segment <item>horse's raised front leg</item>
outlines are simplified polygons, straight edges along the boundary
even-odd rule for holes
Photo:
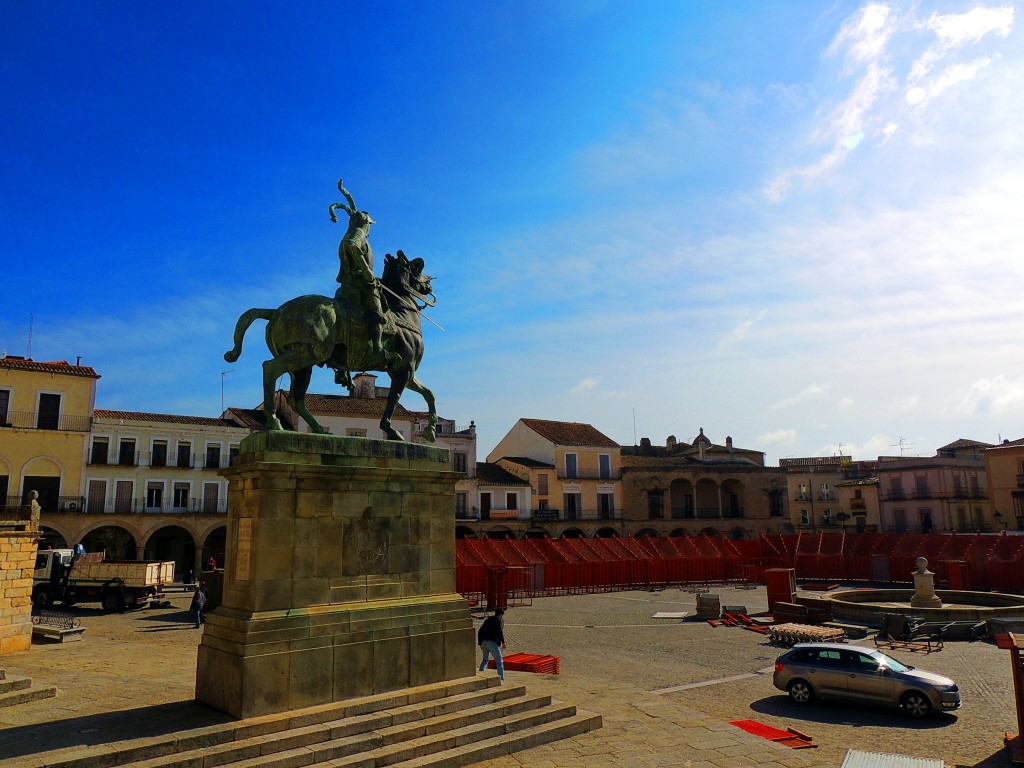
[[[420,394],[424,399],[428,408],[428,424],[423,433],[423,436],[426,441],[431,443],[435,442],[435,428],[437,420],[435,404],[435,399],[432,391],[428,388],[413,374],[408,383],[408,388]]]
[[[411,367],[403,367],[391,373],[391,384],[384,413],[380,422],[380,426],[385,435],[385,439],[404,441],[404,437],[399,432],[393,428],[391,420],[399,400],[413,373]]]

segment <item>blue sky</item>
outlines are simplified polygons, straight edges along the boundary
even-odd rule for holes
[[[304,293],[333,293],[342,226],[326,217],[339,177],[377,222],[370,235],[378,261],[398,248],[425,259],[440,300],[425,331],[427,351],[419,376],[437,395],[441,415],[478,426],[481,459],[519,417],[586,421],[625,445],[636,437],[692,439],[699,431],[780,457],[844,454],[923,454],[959,437],[991,441],[1024,436],[1023,304],[1024,178],[1024,49],[1019,2],[812,3],[350,3],[295,10],[271,3],[33,3],[7,2],[0,32],[0,230],[4,283],[0,348],[24,356],[33,316],[33,358],[81,360],[99,371],[98,407],[201,415],[220,413],[222,379],[228,406],[259,403],[262,332],[255,328],[238,363],[224,364],[236,316],[251,306],[275,306]],[[316,373],[314,391],[337,392],[330,375]],[[420,398],[409,392],[402,403],[421,410]]]

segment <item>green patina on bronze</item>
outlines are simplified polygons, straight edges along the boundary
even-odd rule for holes
[[[349,225],[339,247],[339,287],[334,297],[308,295],[292,299],[276,309],[252,308],[242,314],[236,324],[233,349],[223,355],[229,363],[239,359],[246,330],[257,319],[267,320],[266,341],[273,358],[263,363],[264,405],[267,430],[283,430],[275,410],[274,391],[278,378],[287,372],[290,378],[288,402],[316,434],[329,432],[309,413],[304,401],[314,366],[327,366],[335,371],[335,381],[352,390],[352,372],[375,371],[388,373],[392,381],[380,426],[388,440],[404,440],[390,422],[399,400],[406,387],[422,395],[428,407],[428,423],[423,433],[425,441],[434,442],[436,419],[434,394],[414,375],[425,353],[419,315],[425,306],[433,306],[432,277],[423,273],[423,259],[408,259],[400,249],[394,257],[387,253],[381,279],[373,275],[373,254],[368,239],[370,226],[375,222],[367,212],[360,211],[341,181],[337,185],[348,203],[334,203],[328,208],[332,221],[337,221],[335,210],[344,210],[349,216]]]

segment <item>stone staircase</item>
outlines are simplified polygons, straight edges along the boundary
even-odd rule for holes
[[[574,706],[553,702],[550,697],[529,695],[523,685],[499,684],[496,678],[479,676],[314,707],[97,746],[64,748],[3,761],[5,768],[107,768],[132,765],[141,768],[212,768],[219,765],[246,768],[380,768],[386,766],[413,768],[461,766],[580,734],[601,727],[601,715],[578,712]]]
[[[0,668],[0,707],[14,706],[28,702],[35,701],[56,696],[58,689],[54,686],[34,686],[31,678],[16,676],[7,676],[5,669]]]

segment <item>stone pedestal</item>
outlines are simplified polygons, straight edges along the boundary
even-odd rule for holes
[[[454,522],[454,486],[457,475],[450,471],[448,450],[422,445],[348,437],[280,432],[255,433],[243,440],[237,462],[222,473],[229,481],[229,509],[223,604],[208,616],[199,649],[196,689],[197,700],[241,718],[288,710],[473,675],[475,667],[475,641],[468,604],[455,591]]]
[[[911,599],[911,607],[918,608],[940,608],[942,604],[941,599],[935,594],[934,573],[927,570],[927,559],[919,556],[916,561],[917,570],[912,572],[915,588],[915,592]]]
[[[32,637],[31,610],[34,569],[39,537],[37,516],[33,524],[28,522],[0,527],[0,655],[24,651],[30,649]]]

